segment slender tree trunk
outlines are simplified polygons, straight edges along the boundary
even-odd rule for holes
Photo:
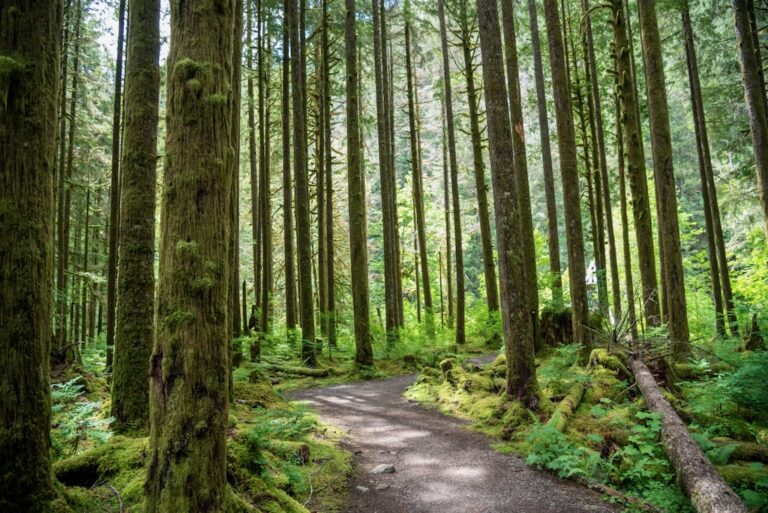
[[[513,155],[513,137],[509,114],[509,101],[504,82],[504,63],[496,0],[477,0],[484,86],[488,124],[490,159],[492,172],[497,231],[497,245],[499,249],[499,269],[502,300],[501,304],[507,361],[507,394],[532,409],[538,409],[538,402],[534,355],[534,335],[530,312],[530,297],[527,290],[528,283],[524,261],[525,244],[521,216],[525,215],[520,202],[508,198],[520,198],[520,192],[516,188],[522,183],[514,176],[522,171],[514,168],[517,163]],[[507,31],[507,37],[514,37]]]
[[[698,66],[696,58],[693,36],[689,11],[687,3],[682,6],[682,21],[685,40],[685,50],[690,89],[700,173],[703,211],[704,215],[707,241],[707,251],[710,269],[713,302],[716,315],[716,329],[719,336],[725,336],[726,333],[722,289],[720,279],[718,262],[719,258],[716,246],[713,222],[712,205],[713,201],[710,195],[715,192],[709,190],[707,179],[707,166],[711,167],[711,161],[709,155],[708,141],[706,137],[706,128],[703,124],[703,108],[700,110],[701,100],[698,77]]]
[[[557,131],[565,214],[569,269],[569,275],[574,342],[586,344],[588,337],[586,332],[587,320],[587,307],[586,276],[584,258],[584,248],[579,189],[575,133],[572,115],[571,95],[565,59],[565,52],[556,0],[544,0],[553,88],[557,125]]]
[[[658,287],[653,242],[653,236],[644,156],[638,116],[637,97],[633,68],[631,64],[627,27],[622,0],[613,0],[613,31],[615,52],[618,57],[617,64],[619,95],[621,102],[622,128],[627,156],[627,172],[632,198],[632,206],[642,288],[642,301],[647,326],[659,326],[659,310]]]
[[[316,173],[316,190],[318,249],[317,253],[318,311],[319,328],[322,336],[327,337],[327,324],[326,320],[327,308],[327,242],[325,204],[326,200],[325,187],[325,160],[330,157],[326,153],[324,122],[325,109],[324,105],[325,97],[324,89],[326,85],[323,80],[322,42],[315,46],[315,76],[316,86],[315,135]],[[321,33],[328,28],[323,17],[320,29]]]
[[[434,326],[433,307],[427,251],[426,225],[424,203],[424,189],[422,183],[422,172],[420,159],[421,151],[419,140],[419,121],[417,117],[415,71],[413,67],[411,46],[412,30],[409,18],[410,14],[407,1],[406,8],[405,35],[409,122],[411,153],[412,180],[414,192],[413,196],[416,230],[415,248],[419,251],[415,261],[420,262],[423,285],[424,303],[428,334],[429,338],[434,338]],[[417,278],[417,297],[419,290],[419,284],[418,279],[419,269],[417,264],[416,268]]]
[[[458,183],[458,169],[453,110],[450,62],[447,34],[444,0],[438,0],[438,12],[440,27],[443,64],[443,73],[446,117],[447,139],[451,185],[451,190],[455,247],[456,283],[456,333],[455,340],[457,345],[465,344],[465,294],[461,220]]]
[[[171,37],[168,65],[167,133],[159,276],[157,297],[158,327],[150,368],[150,434],[145,509],[147,513],[224,512],[227,493],[226,464],[226,431],[228,422],[229,370],[228,335],[232,325],[228,313],[231,298],[231,260],[227,241],[233,228],[230,213],[232,170],[226,163],[231,157],[230,127],[233,110],[233,36],[235,32],[235,1],[214,3],[209,0],[195,0],[171,5]]]
[[[91,220],[90,216],[91,206],[91,189],[89,181],[90,177],[86,175],[86,180],[85,187],[86,191],[85,210],[84,233],[84,244],[82,262],[82,271],[84,276],[88,276],[89,268],[90,246],[90,226]],[[87,313],[88,309],[88,284],[84,278],[81,287],[80,305],[81,335],[82,345],[88,344],[87,323],[88,317]]]
[[[534,345],[539,344],[539,322],[538,315],[539,307],[535,248],[527,160],[523,122],[523,115],[514,19],[513,1],[502,2],[502,10],[508,93],[514,165],[514,177],[516,184],[518,207],[518,215],[514,220],[520,224],[522,240],[522,261],[527,282],[528,306],[531,322]]]
[[[766,111],[765,90],[761,83],[760,74],[762,63],[758,61],[757,56],[758,49],[754,48],[754,41],[757,37],[752,34],[747,0],[732,0],[733,9],[737,39],[739,47],[739,58],[741,66],[743,86],[755,156],[757,179],[764,219],[764,230],[768,239],[768,115]]]
[[[106,372],[111,372],[113,360],[113,352],[115,336],[116,313],[117,266],[118,250],[120,200],[120,151],[123,68],[123,52],[125,32],[126,0],[120,0],[118,12],[118,33],[113,105],[112,138],[111,170],[110,185],[109,236],[107,271],[107,332],[106,343],[107,347],[106,360]]]
[[[597,154],[599,158],[599,168],[602,187],[602,203],[604,210],[608,247],[609,267],[614,314],[616,321],[622,317],[620,284],[618,269],[618,261],[613,219],[612,206],[606,152],[606,147],[597,64],[590,12],[589,0],[582,0],[582,10],[585,17],[585,35],[587,46],[587,59],[592,80],[590,81],[592,102],[594,106],[595,124],[597,144]]]
[[[685,358],[690,352],[689,331],[687,313],[676,195],[668,108],[666,95],[664,71],[656,13],[655,0],[649,0],[639,3],[640,25],[644,48],[644,59],[647,72],[648,105],[651,128],[653,159],[657,184],[657,202],[660,207],[660,223],[664,247],[662,264],[665,269],[669,329],[673,353],[676,358]]]
[[[442,137],[443,177],[444,207],[445,227],[446,249],[446,263],[445,267],[446,271],[447,293],[448,298],[447,323],[450,328],[454,327],[453,318],[453,314],[454,310],[453,305],[451,251],[451,213],[449,197],[449,173],[447,141],[447,134],[445,108],[445,103],[441,101]]]
[[[293,230],[292,187],[291,167],[290,114],[290,73],[291,61],[289,55],[290,26],[293,22],[291,11],[289,7],[294,0],[284,0],[285,22],[283,28],[282,96],[281,116],[282,136],[283,184],[284,262],[286,314],[286,326],[288,333],[289,342],[293,344],[293,334],[297,324],[297,308],[295,290],[295,278]]]
[[[0,55],[4,56],[3,78],[0,90],[5,101],[0,113],[0,205],[0,281],[3,285],[0,307],[0,387],[4,392],[0,410],[0,511],[48,512],[49,501],[54,498],[50,454],[50,406],[49,369],[53,311],[53,168],[56,150],[57,104],[59,84],[62,6],[60,1],[21,2],[13,15],[0,16]]]
[[[547,105],[538,25],[536,0],[528,0],[529,13],[537,99],[537,105],[541,145],[548,228],[548,248],[550,260],[550,271],[552,275],[551,287],[553,304],[556,309],[562,308],[563,304],[558,219],[550,141],[550,135],[548,122]]]
[[[351,269],[352,275],[352,293],[354,317],[355,345],[356,349],[355,362],[361,366],[372,366],[373,360],[369,320],[367,233],[364,197],[364,180],[360,157],[361,140],[359,133],[358,74],[355,0],[345,0],[346,11],[345,28],[346,88],[347,101],[346,105],[347,133],[348,204],[349,212]]]
[[[620,97],[621,91],[619,84],[619,76],[616,72],[615,87],[616,137],[617,151],[617,166],[619,182],[619,193],[623,248],[623,260],[625,279],[625,289],[627,301],[627,314],[626,319],[633,341],[638,339],[637,324],[631,254],[629,235],[629,224],[627,210],[627,197],[625,175],[625,157],[623,133],[622,110]]]
[[[233,177],[230,208],[232,220],[232,232],[230,236],[231,266],[231,302],[230,306],[231,334],[234,339],[241,336],[240,302],[239,295],[240,290],[239,257],[239,236],[240,156],[240,139],[241,89],[242,59],[243,7],[243,0],[235,0],[235,18],[232,65],[232,116],[230,130],[230,144],[232,148],[231,162]]]
[[[303,35],[300,30],[304,24],[302,15],[296,21],[296,0],[291,0],[293,23],[291,27],[290,45],[291,49],[291,81],[293,92],[293,130],[296,200],[295,210],[296,214],[298,270],[300,317],[302,336],[301,358],[308,366],[316,365],[312,271],[312,256],[311,241],[308,173],[306,158],[306,93],[304,73],[305,69]]]
[[[716,187],[714,181],[714,175],[710,152],[707,127],[701,91],[693,31],[688,10],[686,5],[683,11],[683,21],[686,38],[686,54],[689,61],[689,67],[693,108],[695,123],[699,135],[701,154],[703,164],[701,168],[704,172],[704,180],[701,190],[707,192],[708,208],[711,214],[714,245],[724,302],[730,332],[733,337],[739,337],[738,324],[736,318],[727,259]]]
[[[484,279],[486,290],[486,301],[489,312],[497,312],[499,308],[498,286],[493,252],[492,233],[489,209],[488,192],[489,188],[485,176],[485,166],[483,160],[483,145],[479,119],[479,102],[475,80],[475,73],[474,52],[476,48],[473,43],[469,17],[467,13],[467,4],[470,0],[462,0],[460,4],[460,25],[461,43],[464,62],[464,73],[466,80],[470,122],[470,131],[472,144],[473,164],[478,204],[478,213],[482,246]]]
[[[258,81],[259,93],[261,93],[261,48],[260,33],[261,29],[260,16],[260,7],[254,7],[254,2],[250,2],[247,9],[246,30],[246,66],[248,71],[246,85],[248,101],[247,108],[249,169],[251,192],[251,213],[253,268],[254,307],[258,312],[258,304],[261,298],[259,291],[260,286],[259,275],[260,269],[259,260],[260,256],[259,247],[261,225],[259,221],[259,212],[260,198],[258,184],[259,180],[256,144],[256,115],[254,105],[255,96],[253,75],[258,72]],[[252,36],[253,30],[253,8],[257,9],[257,45],[257,67],[254,68]],[[251,347],[251,361],[258,361],[260,345],[256,344]],[[262,98],[259,94],[259,114],[261,114]],[[261,135],[262,119],[259,119],[259,135]],[[254,326],[256,332],[260,332],[258,324]],[[253,321],[258,322],[255,316]]]
[[[323,125],[322,129],[325,133],[324,141],[325,145],[325,169],[324,176],[326,181],[325,188],[326,197],[325,202],[326,250],[327,302],[326,323],[326,334],[330,348],[336,346],[335,280],[334,245],[333,186],[333,159],[331,121],[330,60],[329,27],[328,4],[330,0],[322,0],[323,18],[323,32],[321,38],[323,67],[322,71],[323,93]]]
[[[263,73],[264,92],[263,109],[263,157],[261,161],[259,192],[261,197],[259,202],[261,225],[260,231],[261,237],[261,261],[262,267],[261,280],[261,316],[260,329],[263,334],[269,333],[270,329],[269,320],[271,313],[271,298],[273,291],[273,253],[272,230],[271,181],[271,81],[271,58],[268,58],[266,65],[263,61],[259,68],[259,73]],[[272,51],[271,39],[267,33],[266,56],[272,56]],[[264,24],[268,27],[270,15]]]
[[[160,83],[159,60],[160,36],[159,31],[160,5],[158,0],[130,0],[130,11],[125,88],[125,130],[122,151],[120,201],[121,209],[118,252],[120,265],[117,287],[118,303],[116,314],[115,349],[113,371],[111,415],[115,418],[113,426],[118,431],[146,428],[148,421],[148,382],[136,377],[149,375],[149,358],[153,347],[155,215],[158,107]]]

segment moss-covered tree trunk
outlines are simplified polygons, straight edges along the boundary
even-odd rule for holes
[[[360,155],[361,143],[359,127],[358,75],[356,21],[356,11],[355,0],[345,0],[346,13],[345,26],[346,95],[347,143],[348,200],[350,237],[350,249],[355,342],[355,362],[361,366],[373,366],[373,353],[371,345],[368,280],[367,227],[364,193],[365,184]]]
[[[583,233],[581,213],[575,131],[572,113],[572,106],[567,64],[565,60],[565,50],[556,0],[544,0],[552,79],[552,83],[557,125],[558,146],[559,150],[568,252],[569,274],[569,284],[571,299],[574,342],[587,343],[587,299]]]
[[[118,431],[134,428],[146,428],[148,420],[148,389],[149,357],[152,351],[154,323],[154,270],[155,212],[158,107],[160,80],[158,59],[160,43],[159,26],[160,6],[158,0],[130,0],[130,16],[128,34],[128,58],[126,64],[125,97],[125,124],[121,166],[122,174],[119,255],[120,269],[117,286],[118,302],[116,316],[115,349],[113,364],[112,400],[111,413],[115,420],[113,426]]]
[[[262,225],[260,229],[261,242],[260,247],[261,272],[260,299],[261,310],[260,329],[263,334],[270,333],[271,299],[274,287],[273,280],[273,252],[272,229],[271,190],[271,130],[269,129],[271,121],[271,86],[269,78],[271,73],[271,58],[263,59],[258,71],[262,75],[263,91],[263,133],[261,145],[263,149],[263,157],[260,161],[259,182],[259,198],[258,207],[260,211],[259,217]],[[272,48],[271,37],[267,35],[265,49],[259,53],[271,57]],[[270,14],[264,23],[268,27]]]
[[[258,9],[250,5],[247,10],[246,27],[246,62],[247,74],[246,81],[248,152],[251,209],[251,223],[252,245],[254,302],[253,307],[254,313],[252,322],[257,323],[258,304],[260,300],[258,274],[260,269],[259,260],[260,253],[258,243],[260,239],[259,205],[260,205],[257,151],[256,110],[255,105],[256,95],[254,85],[254,75],[258,73],[259,84],[261,88],[260,65],[261,46],[259,37],[257,37],[256,46],[257,53],[256,62],[259,68],[254,68],[253,22],[254,23],[253,11]],[[258,361],[260,347],[256,342],[250,349],[250,357],[252,361]],[[253,329],[258,332],[260,330],[257,324],[253,324]],[[257,30],[260,30],[260,21],[257,16]],[[261,105],[261,96],[259,96],[259,108]]]
[[[322,4],[324,25],[323,32],[321,38],[323,67],[322,71],[323,93],[323,125],[322,129],[325,133],[324,139],[326,156],[324,177],[326,182],[325,187],[326,200],[325,199],[326,255],[327,294],[326,299],[326,335],[330,347],[336,346],[335,278],[334,251],[333,170],[333,161],[331,119],[331,90],[330,77],[331,55],[329,36],[329,23],[328,4],[330,0],[323,0]]]
[[[122,99],[125,26],[127,0],[120,0],[118,11],[118,34],[116,54],[116,68],[114,82],[112,133],[110,188],[108,250],[107,275],[107,338],[106,368],[109,373],[113,363],[113,354],[115,335],[116,315],[117,277],[120,198],[120,184],[121,126],[123,98]]]
[[[37,0],[6,3],[0,21],[0,98],[4,99],[0,113],[0,208],[0,353],[0,392],[0,510],[12,512],[47,512],[49,502],[53,497],[50,454],[50,418],[49,355],[51,343],[53,310],[53,172],[57,121],[62,13],[62,2]]]
[[[459,27],[467,91],[467,100],[469,109],[470,133],[472,146],[473,166],[478,204],[478,214],[482,247],[484,280],[486,291],[486,301],[489,312],[498,312],[499,306],[498,287],[492,240],[493,236],[490,217],[488,195],[488,186],[485,176],[485,166],[483,160],[483,143],[479,117],[479,101],[475,79],[476,64],[474,58],[476,49],[475,36],[471,28],[467,7],[469,0],[461,0],[459,15]]]
[[[446,262],[445,262],[447,290],[446,289],[448,306],[447,313],[447,325],[453,329],[454,309],[451,255],[452,251],[451,240],[451,211],[449,197],[449,173],[447,137],[447,126],[445,110],[445,101],[444,97],[441,106],[442,134],[441,140],[442,144],[442,154],[443,160],[442,164],[443,178],[443,198],[445,230],[446,250]]]
[[[656,0],[648,0],[638,3],[641,34],[643,42],[643,53],[647,78],[648,101],[653,157],[657,188],[657,204],[659,208],[659,223],[664,245],[662,264],[665,270],[667,313],[672,350],[676,358],[683,358],[690,353],[689,331],[685,293],[685,287],[677,209],[676,185],[672,157],[672,149],[668,107],[665,86],[665,79],[656,11]]]
[[[766,110],[765,91],[761,82],[760,71],[762,63],[757,60],[758,50],[753,45],[758,36],[752,34],[748,4],[748,0],[732,0],[732,4],[739,51],[739,58],[741,66],[743,87],[755,157],[757,179],[764,219],[764,230],[768,239],[768,114]]]
[[[291,165],[290,94],[290,74],[291,63],[289,51],[290,41],[290,28],[292,20],[290,5],[293,0],[284,0],[284,16],[282,49],[282,82],[281,115],[282,151],[283,224],[284,262],[286,317],[286,326],[288,334],[289,343],[293,343],[294,331],[297,325],[297,304],[296,299],[293,230],[293,210]]]
[[[458,180],[458,165],[456,148],[455,129],[452,96],[450,61],[444,0],[438,0],[438,13],[441,37],[443,81],[445,100],[445,105],[449,167],[451,182],[451,196],[455,250],[456,298],[455,340],[457,345],[462,345],[466,342],[465,323],[465,286],[463,249]]]
[[[511,128],[514,162],[514,176],[516,183],[517,199],[519,203],[517,220],[519,221],[522,237],[522,255],[527,283],[528,305],[532,325],[534,342],[538,343],[539,321],[538,317],[539,305],[535,247],[529,183],[522,104],[514,15],[512,2],[502,2],[502,10],[505,59],[506,65]]]
[[[495,0],[477,0],[477,4],[488,127],[490,158],[492,172],[499,256],[499,268],[502,312],[507,360],[507,393],[530,408],[536,409],[538,405],[534,355],[533,327],[531,323],[527,276],[523,253],[525,249],[520,216],[525,215],[522,210],[517,189],[520,182],[515,176],[520,170],[514,169],[516,162],[513,155],[512,129],[510,123],[508,98],[504,80],[504,63],[497,5]]]
[[[239,337],[241,333],[239,286],[240,281],[239,264],[240,259],[239,238],[239,197],[240,189],[239,185],[240,167],[240,135],[242,48],[243,18],[243,0],[235,0],[235,22],[233,40],[232,75],[232,91],[231,106],[232,110],[230,130],[230,144],[232,148],[232,158],[229,163],[232,168],[233,178],[231,189],[230,215],[232,224],[232,230],[229,241],[230,245],[231,272],[230,283],[230,306],[229,315],[231,327],[230,331],[231,337]],[[231,345],[230,352],[235,350]]]
[[[649,198],[645,162],[639,123],[637,97],[634,74],[630,54],[631,50],[628,39],[627,27],[622,0],[613,0],[613,28],[614,48],[617,58],[617,70],[619,94],[621,106],[622,129],[627,160],[627,176],[632,197],[632,207],[642,288],[641,302],[646,322],[650,326],[659,326],[659,299]]]
[[[167,129],[161,228],[161,247],[157,302],[157,330],[150,371],[150,437],[145,510],[149,513],[224,512],[226,493],[226,430],[228,417],[229,373],[228,336],[232,325],[228,317],[231,273],[228,242],[232,228],[230,207],[233,172],[230,162],[233,157],[229,134],[232,112],[232,68],[235,1],[194,0],[171,5],[171,37],[168,65]]]

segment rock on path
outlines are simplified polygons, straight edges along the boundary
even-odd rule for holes
[[[606,503],[597,493],[549,474],[528,468],[520,458],[495,452],[489,445],[493,440],[483,435],[462,428],[463,422],[424,408],[403,398],[402,393],[415,380],[416,376],[404,376],[386,380],[359,382],[329,387],[300,390],[288,394],[289,399],[307,402],[318,413],[323,421],[341,428],[350,437],[355,453],[356,474],[352,480],[346,513],[545,513],[618,512],[620,508]],[[371,474],[371,470],[381,465],[394,465],[395,473]]]

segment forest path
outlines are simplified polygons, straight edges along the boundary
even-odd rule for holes
[[[621,509],[603,501],[597,493],[576,484],[530,468],[518,457],[500,454],[490,447],[491,438],[464,428],[467,423],[425,408],[402,397],[403,391],[416,380],[415,374],[383,380],[369,381],[300,390],[287,394],[290,400],[303,401],[318,413],[323,422],[336,426],[344,431],[353,450],[356,473],[352,478],[345,513],[532,513],[615,512]],[[382,464],[394,465],[395,473],[371,474],[371,469]]]

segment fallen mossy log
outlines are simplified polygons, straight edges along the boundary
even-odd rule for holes
[[[763,467],[746,464],[729,464],[716,467],[725,480],[732,485],[736,486],[749,488],[754,487],[756,483],[763,481],[768,477],[768,471]]]
[[[732,371],[734,367],[724,362],[713,362],[708,367],[704,367],[688,363],[676,364],[674,367],[674,371],[677,378],[687,380],[697,379],[702,377],[711,376],[724,372]]]
[[[587,370],[591,370],[595,366],[599,365],[617,372],[624,378],[631,378],[631,372],[626,367],[621,357],[617,354],[611,354],[607,349],[601,348],[595,348],[590,354]]]
[[[315,377],[328,377],[331,373],[331,368],[311,368],[305,367],[287,366],[275,364],[265,364],[265,369],[276,372],[281,372],[287,374],[291,374],[300,376]]]
[[[630,362],[630,367],[635,377],[637,385],[642,394],[647,408],[651,411],[660,415],[662,424],[662,443],[666,453],[675,469],[682,487],[698,513],[746,513],[746,508],[740,499],[721,476],[690,435],[686,426],[663,395],[653,376],[643,361],[634,357]]]
[[[729,438],[722,438],[718,437],[711,440],[716,444],[722,446],[727,446],[732,448],[729,457],[729,461],[738,461],[759,462],[768,464],[768,445],[751,442],[745,442],[733,440]]]
[[[568,419],[573,413],[581,402],[585,389],[584,383],[575,383],[569,390],[567,394],[559,403],[547,424],[554,427],[561,432],[565,429]]]

